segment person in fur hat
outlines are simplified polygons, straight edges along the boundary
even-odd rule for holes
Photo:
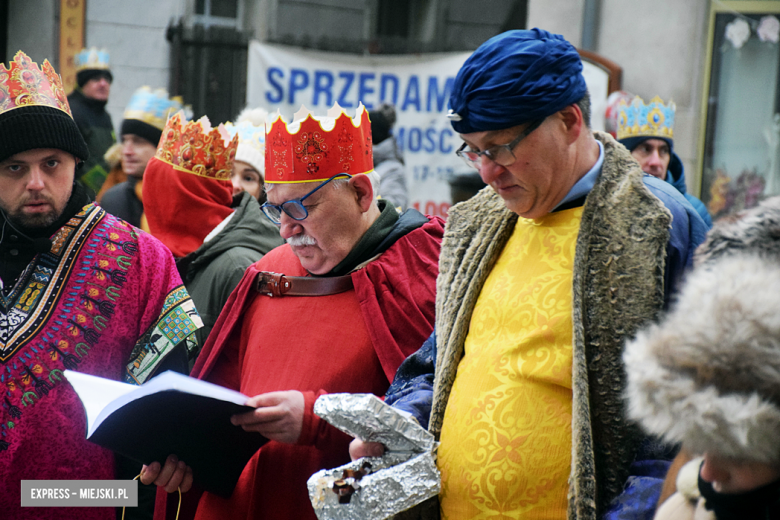
[[[655,517],[662,520],[703,519],[780,518],[780,316],[777,311],[780,288],[780,265],[774,255],[743,249],[706,258],[689,276],[673,309],[662,323],[648,327],[627,345],[624,357],[628,379],[629,416],[640,423],[648,433],[662,437],[666,442],[682,445],[685,452],[702,456],[692,460],[677,474],[677,492],[660,507]]]

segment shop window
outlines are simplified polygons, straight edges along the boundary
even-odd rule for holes
[[[715,220],[754,206],[766,197],[780,194],[780,56],[780,2],[733,2],[713,2],[711,8],[707,71],[705,75],[705,98],[703,110],[700,150],[702,169],[701,198]]]

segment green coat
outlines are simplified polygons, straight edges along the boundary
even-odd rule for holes
[[[271,250],[284,243],[279,233],[279,228],[264,216],[256,199],[246,192],[242,192],[233,217],[219,233],[196,250],[177,262],[182,279],[205,325],[195,333],[198,343],[202,347],[232,291],[238,284],[247,268]]]

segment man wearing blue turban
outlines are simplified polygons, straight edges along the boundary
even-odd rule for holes
[[[465,63],[455,78],[448,118],[465,143],[457,152],[489,185],[472,199],[451,207],[440,257],[436,307],[436,330],[422,348],[401,366],[386,401],[411,413],[440,440],[437,463],[443,479],[438,503],[425,503],[411,514],[424,518],[459,519],[485,517],[595,519],[625,513],[624,487],[634,464],[642,465],[643,437],[624,415],[622,342],[660,313],[707,229],[698,214],[671,185],[643,173],[628,151],[608,134],[589,130],[590,102],[577,50],[561,36],[537,29],[503,33],[485,42]],[[647,489],[647,480],[633,479],[628,493],[642,494],[652,510],[666,464],[661,464],[658,489]],[[353,455],[376,454],[382,446],[354,441]]]

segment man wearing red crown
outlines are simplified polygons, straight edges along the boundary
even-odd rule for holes
[[[41,69],[20,51],[8,67],[0,63],[0,383],[4,392],[0,399],[0,516],[7,518],[47,518],[114,519],[114,508],[37,508],[33,511],[20,509],[21,480],[75,480],[116,478],[114,453],[85,440],[86,417],[80,399],[62,375],[65,368],[138,385],[165,368],[186,369],[186,350],[189,336],[202,324],[177,272],[170,253],[160,242],[90,203],[85,187],[74,182],[76,167],[88,158],[88,149],[72,117],[60,79],[47,60]]]
[[[315,471],[348,463],[349,437],[313,414],[313,403],[320,394],[339,392],[384,394],[404,358],[417,350],[433,329],[435,289],[443,222],[409,209],[400,216],[392,205],[375,197],[378,180],[373,171],[370,121],[362,104],[353,120],[335,106],[326,119],[299,113],[291,125],[278,117],[266,134],[266,181],[268,201],[262,208],[287,242],[250,267],[221,314],[193,370],[193,375],[253,396],[249,403],[256,411],[233,417],[233,423],[272,439],[249,461],[230,500],[204,492],[197,509],[196,518],[316,519],[307,494],[306,481]],[[171,459],[161,468],[158,462],[145,469],[142,482],[156,482],[172,493],[187,474]],[[158,493],[157,517],[162,517],[162,496]]]

